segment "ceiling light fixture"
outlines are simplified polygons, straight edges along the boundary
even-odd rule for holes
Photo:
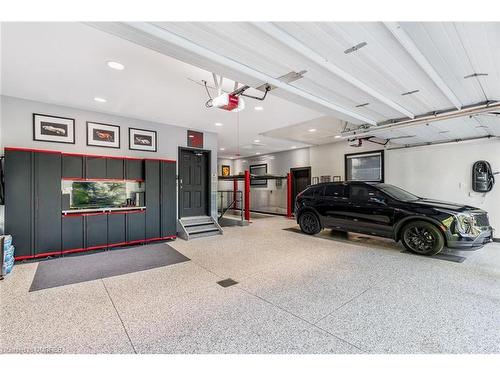
[[[258,111],[262,111],[264,108],[261,106],[256,106],[255,105],[254,110]]]
[[[350,48],[345,50],[344,53],[347,54],[354,52],[367,45],[367,42],[362,42]]]
[[[102,103],[106,103],[107,101],[106,99],[99,97],[94,97],[94,101]]]
[[[118,70],[124,70],[125,68],[126,67],[122,64],[118,62],[114,61],[108,61],[107,64],[107,66],[113,69]]]
[[[216,121],[215,126],[219,127],[223,126],[223,124],[219,122],[217,122]]]
[[[225,151],[225,148],[221,148],[218,150],[222,151]]]
[[[262,153],[258,152],[257,151],[256,155],[260,155]]]
[[[369,105],[371,103],[364,103],[362,104],[357,105],[354,107],[359,108]]]
[[[334,138],[338,139],[342,137],[341,135],[335,135]]]
[[[316,132],[316,129],[314,128],[307,130],[310,132]]]
[[[256,143],[260,143],[260,140],[259,139],[255,139],[254,142]]]
[[[296,149],[298,147],[296,146],[292,146],[291,149]]]

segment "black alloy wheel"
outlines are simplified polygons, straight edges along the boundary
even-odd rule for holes
[[[443,234],[441,232],[435,225],[425,221],[415,221],[409,223],[403,228],[401,237],[403,245],[410,251],[417,254],[432,256],[438,253],[443,249],[445,243]]]
[[[302,231],[303,232],[307,234],[312,235],[319,233],[321,230],[321,226],[318,218],[314,213],[310,212],[306,212],[302,214],[301,213],[299,220],[299,224]]]

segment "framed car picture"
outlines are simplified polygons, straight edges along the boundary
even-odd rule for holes
[[[228,165],[222,165],[222,175],[223,177],[227,177],[230,176],[230,166]]]
[[[115,125],[105,124],[93,122],[87,122],[87,145],[90,146],[102,147],[115,148],[120,148],[120,127]]]
[[[71,118],[67,118],[55,116],[39,114],[33,113],[33,140],[37,141],[63,143],[75,143],[75,120]]]
[[[133,128],[129,128],[129,150],[135,150],[155,152],[157,151],[157,132],[155,131],[140,129]]]

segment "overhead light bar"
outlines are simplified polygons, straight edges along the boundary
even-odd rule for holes
[[[435,114],[421,116],[413,120],[407,120],[370,127],[362,127],[355,129],[342,132],[342,138],[349,138],[370,135],[375,133],[392,129],[399,129],[417,125],[461,117],[470,116],[491,112],[493,110],[500,109],[500,101],[489,103],[467,107],[463,109],[447,111]]]
[[[416,89],[418,90],[414,90],[402,93],[401,95],[404,96],[411,95],[419,92],[421,90]]]
[[[376,121],[359,114],[308,92],[290,85],[261,72],[212,51],[178,35],[170,31],[150,23],[140,22],[127,22],[126,25],[133,29],[138,30],[186,50],[197,55],[252,77],[262,82],[275,86],[300,97],[320,105],[331,110],[338,112],[367,124],[375,125]]]
[[[466,76],[464,76],[464,80],[465,79],[476,77],[483,76],[488,76],[488,73],[474,73]]]
[[[367,45],[367,43],[366,42],[362,42],[350,48],[345,50],[344,52],[345,54],[349,54],[354,52],[358,50]]]
[[[361,108],[369,105],[371,103],[364,103],[362,104],[357,105],[354,107],[358,108]]]
[[[299,41],[289,34],[273,24],[269,22],[255,22],[254,25],[261,30],[290,48],[294,50],[302,56],[312,61],[332,73],[338,76],[359,89],[379,100],[385,104],[408,117],[413,119],[415,116],[414,114],[372,88],[340,68]]]

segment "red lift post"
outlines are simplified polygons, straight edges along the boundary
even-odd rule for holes
[[[250,173],[247,169],[244,174],[244,211],[245,209],[244,216],[245,220],[249,221],[250,219]]]
[[[292,175],[291,173],[287,173],[287,216],[288,218],[292,218],[293,214],[292,203]]]

